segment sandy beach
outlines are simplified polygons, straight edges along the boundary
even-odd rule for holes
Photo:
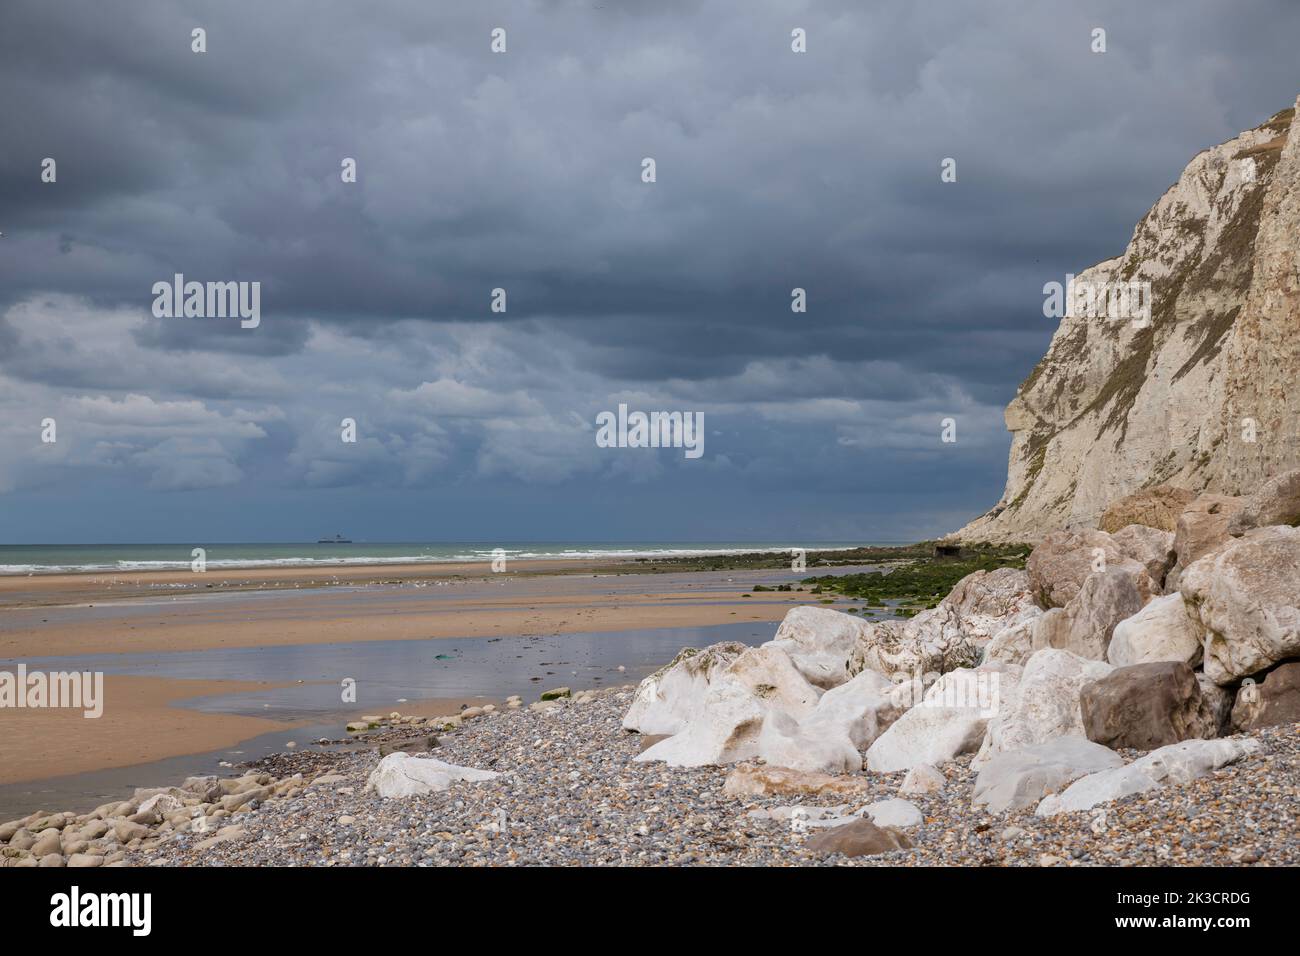
[[[105,698],[113,703],[99,719],[85,719],[80,711],[65,709],[20,709],[3,712],[4,734],[0,734],[0,784],[145,763],[183,754],[232,746],[240,741],[286,726],[276,721],[247,716],[207,714],[177,706],[181,700],[220,693],[236,693],[266,689],[270,684],[246,682],[167,680],[147,677],[110,675],[105,678]]]
[[[206,571],[174,570],[115,572],[44,573],[0,575],[0,607],[58,605],[115,600],[147,596],[241,590],[292,589],[348,585],[418,584],[422,582],[479,579],[493,575],[488,562],[424,563],[363,565],[344,564],[297,567],[260,567]],[[633,566],[631,562],[612,560],[538,560],[512,562],[508,574],[513,577],[548,576],[602,572],[611,573]]]
[[[310,659],[271,680],[219,679],[196,663],[200,677],[151,676],[160,655],[186,654],[199,663],[205,653],[380,642],[571,635],[716,626],[752,620],[769,630],[803,594],[748,591],[754,581],[792,578],[788,573],[768,571],[629,574],[623,561],[517,562],[507,574],[492,574],[488,566],[461,564],[254,569],[198,575],[187,571],[0,576],[0,670],[18,661],[57,659],[60,669],[82,669],[87,658],[133,672],[107,675],[105,714],[94,721],[68,710],[21,710],[0,712],[0,784],[96,771],[219,750],[279,729],[289,730],[305,721],[261,716],[253,700],[240,712],[206,712],[184,702],[219,694],[233,702],[226,709],[238,711],[240,697],[322,679]],[[461,691],[403,705],[403,712],[431,716],[505,694],[469,695]],[[332,720],[361,716],[366,707],[340,705]]]

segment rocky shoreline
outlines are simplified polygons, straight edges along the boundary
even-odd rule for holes
[[[997,814],[971,805],[977,773],[971,769],[971,754],[942,766],[943,790],[900,797],[917,808],[921,822],[899,827],[912,846],[883,853],[852,858],[819,852],[808,845],[819,833],[817,811],[898,801],[908,773],[875,773],[830,779],[854,782],[849,796],[811,774],[789,773],[791,790],[759,795],[728,792],[728,780],[745,776],[743,767],[670,767],[660,762],[635,762],[645,741],[621,727],[633,694],[627,687],[562,699],[537,709],[498,710],[444,729],[437,719],[419,724],[386,722],[372,733],[384,749],[406,746],[420,752],[438,723],[438,743],[430,756],[458,765],[489,769],[501,776],[400,799],[381,797],[365,785],[383,757],[380,747],[358,752],[313,752],[306,749],[273,756],[245,776],[224,781],[190,780],[194,793],[162,792],[190,805],[151,825],[146,817],[164,801],[144,790],[125,805],[110,805],[86,815],[49,814],[7,833],[6,866],[58,865],[43,850],[57,841],[68,850],[67,866],[360,866],[360,865],[1300,865],[1300,846],[1295,839],[1300,805],[1300,725],[1269,727],[1238,736],[1262,745],[1258,754],[1182,786],[1167,786],[1109,803],[1106,811],[1036,816],[1032,808]],[[213,784],[227,791],[210,803],[198,791]],[[792,806],[803,807],[813,826],[790,819]],[[209,824],[199,832],[191,815],[201,807]],[[46,845],[26,848],[22,832]]]

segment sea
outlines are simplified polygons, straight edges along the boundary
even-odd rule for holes
[[[79,572],[125,572],[191,568],[194,548],[203,547],[207,569],[474,562],[490,561],[501,552],[508,561],[560,559],[619,559],[721,556],[740,553],[842,550],[903,542],[748,542],[726,541],[698,542],[379,542],[357,541],[346,543],[216,543],[195,542],[164,544],[46,544],[0,545],[0,575],[22,575]]]

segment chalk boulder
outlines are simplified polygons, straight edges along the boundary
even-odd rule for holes
[[[676,734],[700,713],[710,682],[748,648],[737,642],[722,642],[702,649],[685,648],[669,663],[640,682],[622,725],[626,729],[648,735]]]
[[[1061,793],[1046,796],[1035,811],[1037,816],[1053,816],[1061,813],[1083,811],[1104,803],[1171,784],[1182,785],[1259,751],[1263,747],[1257,739],[1224,738],[1212,740],[1190,740],[1160,748],[1122,767],[1090,774],[1074,782]]]
[[[997,633],[985,648],[983,660],[986,663],[998,661],[1022,666],[1033,653],[1033,637],[1038,620],[1044,615],[1040,614],[1015,623]]]
[[[1058,792],[1074,780],[1089,774],[1124,766],[1124,760],[1111,749],[1078,736],[1062,736],[1015,751],[1000,753],[990,759],[979,772],[975,782],[972,803],[994,813],[1013,811],[1033,806],[1049,794]]]
[[[988,734],[971,766],[980,768],[999,753],[1020,750],[1066,736],[1086,737],[1079,701],[1084,686],[1109,674],[1113,668],[1104,662],[1087,659],[1063,650],[1045,649],[1036,652],[1029,660],[1011,692],[1002,694],[1001,706],[988,723]]]
[[[943,675],[926,693],[924,699],[901,716],[867,750],[867,768],[877,772],[905,771],[922,764],[937,766],[963,753],[976,751],[982,741],[991,716],[999,711],[1002,697],[1014,688],[1020,669],[1010,665],[1001,665],[995,668],[961,669]]]
[[[1151,601],[1131,616],[1121,621],[1115,626],[1107,652],[1107,661],[1115,666],[1120,667],[1164,661],[1178,661],[1194,667],[1199,662],[1202,649],[1196,623],[1188,611],[1181,593],[1176,592]]]
[[[1222,686],[1257,674],[1289,658],[1300,656],[1300,528],[1268,527],[1251,531],[1187,566],[1178,585],[1204,641],[1204,672]]]
[[[1033,649],[1056,648],[1093,660],[1105,660],[1114,629],[1120,622],[1141,610],[1157,591],[1143,567],[1132,559],[1122,558],[1087,576],[1078,591],[1062,609],[1049,612],[1036,619],[1033,641]]]
[[[446,790],[457,782],[479,782],[495,779],[500,773],[448,764],[433,758],[413,756],[405,752],[396,752],[383,758],[369,776],[365,789],[374,791],[382,798],[407,797]]]
[[[798,671],[813,685],[827,689],[836,687],[849,680],[848,662],[869,624],[851,615],[818,606],[799,606],[788,611],[769,645],[777,647],[787,654]]]
[[[770,645],[748,649],[729,664],[711,681],[696,715],[678,732],[641,752],[634,761],[662,760],[673,766],[722,765],[759,756],[759,740],[765,717],[772,712],[782,712],[796,722],[811,713],[822,692],[809,684],[783,650]]]

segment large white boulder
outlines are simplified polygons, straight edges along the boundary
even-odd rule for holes
[[[817,686],[829,689],[844,683],[849,679],[848,662],[854,650],[863,638],[867,623],[857,617],[827,608],[814,606],[799,606],[787,612],[770,644],[784,651],[808,681]]]
[[[758,752],[758,738],[767,712],[747,686],[725,673],[711,684],[700,712],[679,732],[655,743],[632,759],[639,762],[661,760],[672,766],[722,765],[756,757]]]
[[[1004,629],[1041,613],[1032,596],[1028,575],[1025,571],[1009,568],[1000,568],[990,571],[976,571],[961,579],[940,604],[951,606],[959,618],[965,638],[978,645],[986,643]]]
[[[1088,774],[1124,766],[1124,761],[1118,754],[1106,747],[1079,736],[1062,736],[1018,750],[994,755],[980,770],[975,783],[972,802],[973,806],[985,806],[989,812],[999,813],[1021,809],[1035,804],[1048,794],[1058,792],[1072,781]]]
[[[901,715],[923,696],[923,682],[919,679],[896,685],[874,671],[864,671],[848,682],[824,693],[811,712],[800,721],[779,710],[768,711],[759,738],[757,755],[768,764],[810,772],[837,773],[858,771],[862,766],[860,751],[866,748]]]
[[[748,649],[725,668],[723,674],[740,682],[759,700],[765,709],[779,709],[796,718],[802,718],[814,709],[824,692],[806,680],[785,652],[771,644]]]
[[[365,789],[375,791],[383,798],[412,796],[445,790],[458,781],[477,782],[495,779],[500,773],[453,765],[428,757],[416,756],[400,751],[388,755],[382,759],[369,776]]]
[[[772,710],[765,715],[758,739],[757,756],[768,764],[806,772],[833,773],[857,772],[862,769],[862,756],[842,728],[830,728],[825,733],[814,733],[794,718],[779,710]]]
[[[958,610],[950,604],[941,604],[935,608],[923,611],[910,619],[867,622],[863,637],[854,651],[849,664],[849,672],[855,675],[868,668],[895,680],[909,679],[930,674],[941,674],[963,667],[975,667],[981,656],[980,648],[968,639]]]
[[[634,695],[632,704],[623,720],[623,728],[647,735],[675,734],[685,727],[687,723],[699,714],[710,682],[748,648],[737,642],[722,642],[703,649],[685,648],[669,663],[641,681]]]
[[[679,732],[651,746],[634,758],[638,761],[662,760],[674,766],[721,765],[758,757],[760,733],[767,713],[778,711],[797,721],[812,712],[822,692],[807,682],[783,650],[770,645],[748,649],[719,672],[710,683],[698,711]]]
[[[1086,810],[1098,805],[1169,784],[1184,784],[1260,750],[1262,746],[1259,740],[1223,738],[1211,740],[1189,740],[1159,748],[1123,767],[1093,773],[1076,781],[1061,793],[1046,796],[1035,811],[1038,816],[1052,816],[1060,813]]]
[[[1255,529],[1218,547],[1183,570],[1178,585],[1204,641],[1204,673],[1223,686],[1264,670],[1285,659],[1300,655],[1300,528],[1279,526]]]
[[[1201,645],[1196,624],[1188,612],[1181,593],[1176,592],[1153,600],[1133,615],[1121,621],[1115,626],[1107,652],[1107,661],[1117,667],[1165,661],[1179,661],[1195,667],[1201,656]]]
[[[1025,572],[1009,568],[978,571],[964,577],[938,605],[906,620],[863,622],[863,632],[849,662],[848,672],[855,675],[865,669],[874,670],[895,680],[976,667],[980,662],[983,647],[1008,627],[1032,619],[1041,613],[1030,594],[1028,577]]]
[[[943,675],[926,693],[924,699],[898,718],[867,750],[867,768],[878,773],[908,770],[922,764],[937,765],[978,748],[983,738],[990,718],[1001,707],[1001,698],[1015,682],[1019,669],[1008,665],[1000,665],[996,668],[959,669]]]
[[[999,631],[984,649],[984,663],[998,661],[1022,666],[1033,653],[1033,639],[1038,620],[1045,615],[1041,613],[1017,622]],[[1053,609],[1057,613],[1063,613],[1058,609]]]
[[[810,736],[842,735],[847,737],[857,749],[865,750],[896,720],[924,696],[923,681],[917,679],[896,684],[876,672],[865,670],[850,681],[823,694],[813,710],[800,724]]]
[[[1021,749],[1066,736],[1086,736],[1079,701],[1084,686],[1109,674],[1114,669],[1106,662],[1090,660],[1063,650],[1045,649],[1034,652],[1010,692],[1003,694],[1000,708],[988,722],[988,735],[972,763],[972,767],[981,767],[997,754]]]
[[[1053,648],[1065,650],[1090,659],[1105,660],[1114,628],[1121,621],[1135,614],[1158,592],[1142,565],[1128,557],[1106,564],[1104,569],[1089,574],[1063,609],[1054,609],[1036,619],[1033,640],[1033,649]]]

